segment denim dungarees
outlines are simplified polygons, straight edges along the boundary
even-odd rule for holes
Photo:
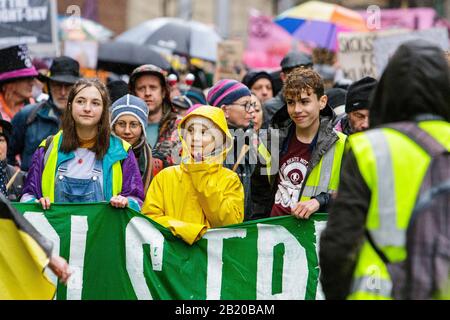
[[[55,202],[67,202],[71,203],[78,202],[97,202],[104,201],[104,197],[102,187],[100,181],[102,177],[102,161],[96,159],[91,179],[83,179],[68,177],[66,176],[67,170],[67,161],[62,163],[59,167],[56,174],[55,193]]]

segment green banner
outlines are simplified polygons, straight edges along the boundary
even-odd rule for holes
[[[13,204],[44,236],[54,241],[54,250],[69,261],[73,273],[67,287],[58,283],[56,299],[179,299],[183,300],[226,299],[234,300],[247,299],[251,300],[270,299],[323,299],[318,280],[319,275],[317,245],[321,231],[325,228],[327,214],[315,214],[310,220],[298,220],[292,217],[284,217],[265,219],[209,230],[200,241],[191,246],[172,235],[170,231],[143,215],[130,209],[116,209],[105,203],[89,204],[52,204],[51,209],[44,211],[38,204]],[[48,270],[55,284],[57,278]]]

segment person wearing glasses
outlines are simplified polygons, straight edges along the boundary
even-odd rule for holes
[[[251,213],[251,201],[250,197],[251,191],[251,176],[255,168],[257,151],[251,142],[253,134],[253,120],[255,109],[255,103],[252,101],[250,89],[240,82],[229,79],[225,79],[216,83],[209,91],[207,97],[207,101],[209,105],[221,108],[223,110],[229,128],[234,138],[233,148],[228,154],[224,166],[231,169],[237,173],[244,187],[245,197],[245,211],[244,220],[247,220]]]
[[[148,107],[144,100],[130,94],[126,94],[114,102],[110,109],[111,119],[111,129],[114,134],[128,142],[132,147],[135,156],[137,160],[144,187],[144,194],[146,194],[153,176],[153,170],[152,151],[146,139],[146,132],[144,128],[146,128],[148,120]]]

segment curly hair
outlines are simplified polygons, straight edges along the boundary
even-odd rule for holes
[[[295,98],[299,99],[302,92],[306,92],[309,96],[314,92],[319,100],[324,94],[324,84],[322,79],[318,73],[313,70],[299,67],[294,69],[287,77],[284,87],[284,98]]]

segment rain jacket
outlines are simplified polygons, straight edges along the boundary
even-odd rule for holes
[[[416,41],[407,45],[403,45],[391,59],[390,63],[382,76],[375,92],[370,111],[370,132],[380,129],[374,127],[393,122],[404,121],[415,121],[424,129],[442,126],[441,135],[434,137],[444,145],[448,145],[450,138],[449,134],[450,108],[450,81],[448,67],[445,59],[437,59],[439,54],[443,55],[442,50],[420,41]],[[323,290],[327,299],[345,299],[350,292],[352,278],[359,252],[363,243],[367,217],[371,203],[372,193],[363,177],[353,150],[350,148],[344,159],[338,195],[330,209],[327,227],[321,235],[319,257]],[[404,153],[405,160],[411,157],[410,162],[415,162],[418,158],[412,158],[409,153]],[[406,207],[408,203],[402,203],[396,210],[401,210]],[[405,142],[410,144],[409,139],[405,137]],[[411,176],[413,182],[418,176]]]
[[[115,186],[120,190],[119,194],[129,199],[129,206],[133,209],[139,211],[144,197],[143,186],[142,181],[137,162],[131,147],[126,151],[123,145],[123,140],[111,134],[110,139],[110,144],[106,154],[103,159],[103,192],[107,201],[113,196],[113,181],[112,168],[115,163],[120,162],[122,173],[121,185]],[[42,183],[42,178],[44,170],[44,158],[47,150],[42,146],[34,153],[23,192],[23,193],[33,195],[37,200],[43,196]],[[62,162],[72,159],[75,156],[73,152],[65,153],[59,150],[62,136],[58,145],[56,164],[56,168],[60,166]],[[49,157],[46,164],[50,164],[52,159]]]
[[[166,168],[153,178],[141,212],[172,231],[174,235],[180,237],[190,245],[201,238],[208,228],[240,223],[244,220],[244,190],[239,178],[235,172],[223,167],[222,163],[231,147],[232,136],[229,132],[222,110],[208,106],[203,106],[194,110],[181,121],[178,127],[178,131],[183,147],[183,159],[180,165]],[[193,115],[205,117],[214,122],[226,135],[226,143],[222,153],[215,158],[210,158],[199,163],[194,163],[186,144],[182,137],[181,130],[183,123]]]

